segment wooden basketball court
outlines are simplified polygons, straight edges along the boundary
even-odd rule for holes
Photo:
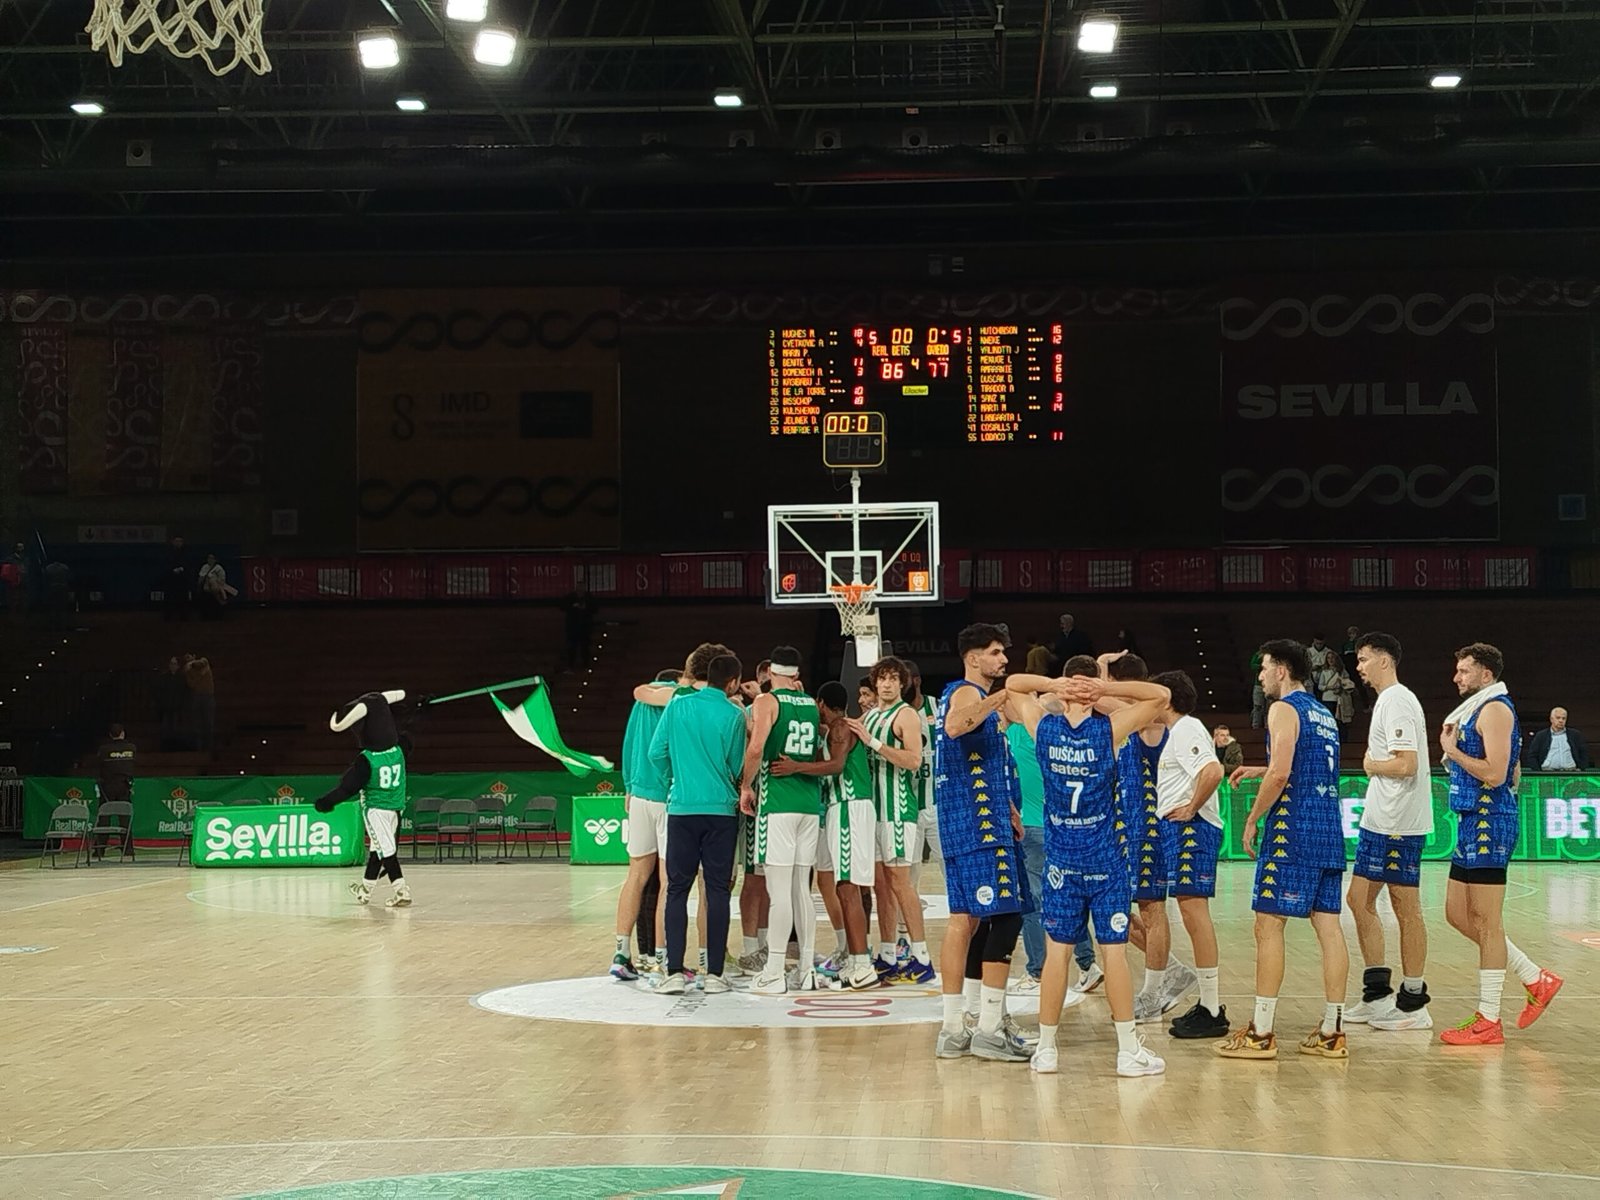
[[[850,1194],[929,1197],[983,1194],[902,1181],[974,1185],[1030,1196],[1224,1195],[1600,1195],[1600,1054],[1592,1034],[1600,998],[1600,874],[1583,866],[1513,866],[1506,925],[1521,946],[1568,981],[1547,1017],[1497,1050],[1444,1048],[1434,1033],[1353,1032],[1348,1064],[1298,1057],[1291,1047],[1321,1014],[1314,945],[1309,929],[1294,929],[1278,1023],[1290,1045],[1274,1064],[1220,1060],[1206,1043],[1174,1042],[1160,1025],[1141,1028],[1169,1065],[1164,1078],[1119,1080],[1105,1000],[1096,995],[1062,1017],[1062,1074],[1036,1077],[1023,1066],[933,1059],[937,1000],[909,989],[821,998],[653,997],[611,980],[555,984],[605,971],[621,869],[486,864],[408,868],[417,904],[405,911],[355,907],[344,888],[356,873],[332,870],[205,871],[166,867],[39,871],[28,861],[0,869],[0,999],[7,1033],[0,1045],[0,1196],[222,1196],[314,1188],[314,1196],[418,1195],[569,1196]],[[1218,901],[1224,1003],[1240,1019],[1253,991],[1247,864],[1224,864]],[[1428,979],[1440,1028],[1472,1013],[1477,986],[1468,945],[1436,917]],[[1423,884],[1431,915],[1441,913],[1445,869],[1430,865]],[[421,1175],[449,1177],[373,1187],[359,1182]],[[1521,1010],[1520,992],[1508,981],[1507,1017]],[[933,871],[921,891],[941,891]]]

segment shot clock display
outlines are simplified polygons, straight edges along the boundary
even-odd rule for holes
[[[885,419],[883,413],[870,411],[840,411],[824,413],[822,417],[823,466],[833,470],[871,471],[881,469],[885,461]]]
[[[933,409],[958,421],[970,443],[1063,441],[1066,417],[1066,351],[1062,324],[946,325],[902,322],[893,324],[860,324],[846,328],[794,327],[768,330],[770,403],[768,432],[774,436],[818,434],[826,414],[871,409],[896,415],[912,407]]]

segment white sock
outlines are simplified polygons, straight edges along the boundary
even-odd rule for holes
[[[851,955],[851,964],[858,974],[863,969],[871,969],[871,955],[864,953],[857,955]]]
[[[848,954],[847,934],[844,928],[835,927],[833,930],[836,938],[836,956],[843,957]]]
[[[995,988],[981,985],[981,996],[979,1012],[979,1031],[989,1034],[993,1034],[999,1031],[1003,1018],[1004,988]]]
[[[925,941],[915,941],[911,943],[911,953],[913,958],[918,961],[924,963],[931,963],[931,957],[927,945]]]
[[[1196,967],[1199,984],[1201,1005],[1214,1016],[1220,1012],[1219,995],[1219,967]]]
[[[1113,1021],[1117,1039],[1119,1052],[1134,1054],[1138,1052],[1139,1046],[1136,1032],[1136,1022],[1131,1021]]]
[[[1265,997],[1257,995],[1255,999],[1254,1011],[1252,1023],[1256,1033],[1262,1035],[1272,1032],[1277,1002],[1277,997]]]
[[[759,939],[755,937],[744,936],[742,940],[743,946],[743,952],[745,956],[749,956],[758,953],[761,947]]]
[[[1052,1054],[1056,1052],[1057,1025],[1053,1024],[1047,1025],[1041,1022],[1039,1026],[1040,1037],[1039,1044],[1039,1049]]]
[[[964,1027],[962,1012],[963,1002],[963,996],[959,993],[952,994],[947,993],[942,996],[943,1008],[943,1031],[954,1035],[961,1033]]]
[[[708,971],[708,948],[702,947],[699,951],[698,958],[700,971],[704,973]]]
[[[888,962],[893,963],[897,957],[897,948],[894,942],[880,942],[879,947],[879,957]]]
[[[1537,981],[1541,972],[1539,967],[1507,937],[1506,942],[1508,963],[1507,968],[1514,973],[1523,984],[1530,985]]]
[[[1403,977],[1402,986],[1404,991],[1414,994],[1420,994],[1425,990],[1424,978],[1420,978]]]
[[[631,934],[623,934],[621,935],[616,935],[616,953],[625,956],[630,956],[631,940]]]
[[[1327,1002],[1325,1006],[1325,1012],[1320,1031],[1326,1036],[1339,1032],[1342,1027],[1342,1018],[1344,1006],[1342,1002]]]
[[[1147,967],[1144,977],[1141,993],[1146,995],[1159,996],[1163,988],[1166,972],[1165,968],[1158,970]]]
[[[975,979],[963,979],[964,1011],[975,1015],[979,1012],[981,991],[981,980]]]
[[[1480,995],[1479,1012],[1488,1021],[1498,1021],[1500,1017],[1501,1002],[1506,970],[1480,970]]]

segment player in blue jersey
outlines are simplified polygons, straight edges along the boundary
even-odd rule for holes
[[[1242,831],[1243,848],[1257,859],[1253,901],[1257,957],[1255,1006],[1252,1022],[1216,1045],[1218,1053],[1229,1058],[1276,1059],[1278,1049],[1273,1028],[1277,999],[1284,976],[1284,937],[1288,917],[1309,918],[1319,942],[1326,1005],[1322,1024],[1300,1043],[1300,1053],[1332,1059],[1349,1058],[1342,1016],[1350,961],[1340,922],[1345,851],[1341,804],[1338,793],[1339,737],[1336,718],[1304,688],[1310,672],[1308,650],[1298,642],[1282,638],[1263,644],[1260,682],[1268,701],[1266,768],[1238,767],[1230,778],[1234,787],[1249,778],[1262,781]]]
[[[1446,915],[1448,923],[1479,947],[1480,1003],[1473,1018],[1441,1034],[1441,1040],[1451,1045],[1499,1045],[1505,1042],[1499,1012],[1506,968],[1514,968],[1527,990],[1527,1002],[1517,1024],[1524,1029],[1538,1019],[1563,984],[1562,978],[1538,967],[1504,935],[1503,912],[1506,869],[1518,837],[1518,809],[1515,768],[1523,741],[1515,707],[1500,679],[1505,664],[1499,649],[1485,643],[1474,643],[1456,651],[1455,685],[1465,700],[1446,718],[1439,741],[1449,779],[1449,801],[1460,823],[1447,886]]]
[[[950,914],[941,951],[940,973],[945,1018],[936,1045],[937,1057],[954,1058],[969,1054],[1000,1061],[1028,1061],[1032,1051],[1005,1018],[1004,1003],[1011,956],[1021,931],[1022,915],[1031,908],[1021,859],[1022,826],[1017,789],[998,715],[1009,694],[999,685],[1007,664],[1005,634],[995,625],[976,624],[961,630],[956,642],[965,675],[944,689],[938,711],[934,787]],[[980,999],[978,1030],[968,1031],[963,1018],[963,987],[969,978],[976,983]]]
[[[1125,849],[1117,828],[1119,809],[1114,790],[1118,743],[1160,718],[1170,699],[1169,689],[1149,682],[1099,680],[1095,659],[1076,655],[1064,664],[1061,679],[1019,674],[1006,681],[1016,717],[1034,736],[1045,789],[1045,870],[1041,901],[1047,945],[1040,995],[1040,1043],[1030,1066],[1047,1074],[1058,1070],[1057,1025],[1066,993],[1069,951],[1087,931],[1092,916],[1095,939],[1104,951],[1105,984],[1118,1042],[1117,1073],[1126,1077],[1162,1074],[1165,1063],[1146,1048],[1136,1032],[1132,987],[1126,955],[1133,891]],[[1036,697],[1053,693],[1066,703],[1065,714],[1046,714]],[[1108,698],[1125,703],[1109,716],[1094,711],[1094,705]]]

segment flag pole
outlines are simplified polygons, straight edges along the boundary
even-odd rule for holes
[[[493,692],[531,685],[536,686],[542,684],[542,677],[537,675],[452,694],[431,698],[428,702],[429,706],[451,701],[489,694]]]

